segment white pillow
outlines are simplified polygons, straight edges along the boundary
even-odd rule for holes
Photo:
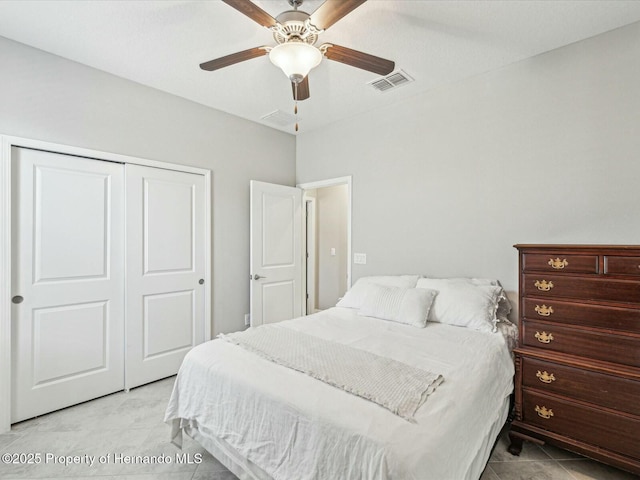
[[[421,328],[425,328],[430,309],[437,291],[428,289],[393,287],[371,284],[358,314],[406,324]]]
[[[432,278],[429,280],[440,280],[452,282],[464,282],[479,286],[484,286],[488,285],[493,286],[501,286],[500,282],[496,279],[480,278],[454,277],[455,278],[438,279]],[[496,315],[499,321],[505,320],[508,321],[508,316],[513,308],[506,294],[503,290],[498,303],[498,307]]]
[[[482,331],[495,332],[498,319],[496,315],[498,304],[503,294],[502,287],[495,285],[477,285],[471,282],[466,282],[453,279],[429,279],[423,278],[418,281],[417,288],[435,289],[438,293],[429,314],[428,321],[460,326]]]
[[[389,286],[407,288],[415,288],[419,275],[397,275],[395,276],[373,276],[363,277],[357,280],[355,284],[346,292],[342,299],[341,298],[335,306],[342,307],[359,309],[367,295],[369,286],[375,284],[385,286]]]

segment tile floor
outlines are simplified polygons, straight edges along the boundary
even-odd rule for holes
[[[237,480],[235,476],[200,447],[197,443],[185,436],[183,453],[188,454],[182,463],[176,462],[176,454],[181,452],[168,442],[169,427],[161,422],[173,382],[173,377],[135,389],[128,393],[121,392],[14,425],[11,432],[0,435],[0,454],[41,453],[41,463],[34,465],[19,465],[0,463],[0,479],[67,479],[84,480],[100,478],[105,480]],[[520,457],[514,457],[507,452],[508,438],[502,435],[480,480],[629,480],[637,477],[559,449],[526,443]],[[126,463],[126,456],[145,455],[160,458],[162,454],[172,459],[171,463],[149,465]],[[83,463],[66,465],[60,460],[67,455],[76,455]],[[96,458],[92,466],[86,462],[92,457]],[[203,455],[198,463],[198,454]]]

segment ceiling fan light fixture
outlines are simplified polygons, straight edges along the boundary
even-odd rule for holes
[[[269,53],[270,61],[281,69],[290,80],[295,83],[299,83],[307,76],[311,69],[315,68],[322,61],[322,53],[314,46],[301,41],[290,41],[273,47]]]

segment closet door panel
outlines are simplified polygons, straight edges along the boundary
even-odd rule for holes
[[[128,164],[126,168],[127,228],[127,323],[126,388],[130,388],[175,374],[187,352],[194,346],[204,341],[204,293],[207,286],[200,282],[204,277],[204,177],[200,175]]]
[[[12,423],[120,390],[124,387],[123,363],[124,333],[124,165],[68,155],[15,147],[12,152],[13,166],[13,278],[14,302],[12,316]]]

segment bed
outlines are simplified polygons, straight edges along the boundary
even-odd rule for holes
[[[507,418],[514,371],[510,348],[514,334],[511,323],[497,319],[498,297],[492,293],[488,328],[472,328],[436,320],[449,307],[456,319],[465,316],[459,304],[447,305],[456,298],[447,295],[447,288],[436,291],[423,327],[364,314],[369,312],[362,303],[371,293],[375,279],[354,298],[357,306],[338,306],[312,315],[278,323],[277,327],[350,347],[440,375],[444,379],[408,420],[373,402],[265,358],[224,338],[219,338],[196,347],[187,355],[178,374],[165,418],[172,427],[172,441],[180,446],[183,432],[197,441],[242,480],[358,480],[477,480],[483,471],[495,441]],[[398,310],[398,304],[386,303],[386,312]],[[388,287],[392,289],[419,287],[419,280],[408,287]],[[452,288],[467,294],[470,286]]]

